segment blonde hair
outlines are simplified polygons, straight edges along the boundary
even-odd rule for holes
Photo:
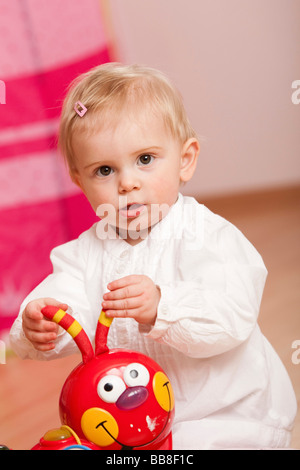
[[[71,177],[75,169],[74,154],[72,146],[72,140],[74,133],[85,131],[93,134],[103,123],[107,123],[109,118],[119,116],[123,110],[130,110],[147,106],[146,111],[150,109],[162,118],[165,125],[172,135],[183,143],[191,137],[197,136],[189,121],[184,108],[181,95],[166,76],[162,72],[149,67],[138,65],[124,65],[116,63],[108,63],[96,67],[78,77],[71,83],[63,105],[59,130],[59,147],[68,165]],[[81,118],[73,108],[79,100],[87,109],[86,114]]]

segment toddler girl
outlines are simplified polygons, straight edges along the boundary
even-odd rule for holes
[[[260,331],[257,321],[267,271],[260,256],[238,229],[191,198],[180,195],[180,185],[190,180],[195,170],[199,151],[199,143],[186,115],[179,93],[162,73],[146,67],[104,64],[83,75],[72,84],[63,107],[59,136],[60,148],[67,162],[72,179],[82,190],[101,220],[77,239],[56,248],[51,253],[53,271],[24,301],[11,331],[11,342],[16,352],[23,358],[50,359],[73,353],[77,349],[71,337],[43,318],[41,310],[47,304],[68,308],[93,340],[100,309],[105,308],[107,316],[115,318],[109,331],[108,346],[137,350],[153,358],[167,373],[175,392],[176,414],[173,430],[173,445],[175,449],[272,448],[288,446],[296,411],[295,396],[289,379],[280,359]]]

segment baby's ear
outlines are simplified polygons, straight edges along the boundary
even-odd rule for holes
[[[189,181],[192,177],[195,171],[197,163],[198,156],[200,151],[200,144],[196,138],[189,138],[184,144],[182,148],[181,160],[180,177],[180,182],[185,182]]]
[[[81,189],[82,189],[81,183],[78,171],[75,169],[70,169],[69,173],[72,181]]]

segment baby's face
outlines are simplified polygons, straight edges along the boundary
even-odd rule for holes
[[[181,179],[182,157],[182,144],[171,136],[160,119],[150,113],[135,118],[122,115],[116,125],[105,126],[88,138],[85,134],[73,136],[73,147],[75,154],[76,174],[75,178],[85,194],[94,210],[100,217],[104,217],[106,211],[116,216],[111,218],[111,223],[116,229],[117,233],[123,230],[129,231],[135,227],[141,231],[147,231],[164,216],[177,199]],[[157,211],[158,205],[162,206],[162,211]]]

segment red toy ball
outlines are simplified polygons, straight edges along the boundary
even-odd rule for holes
[[[137,352],[121,349],[108,350],[106,342],[108,332],[112,319],[107,318],[103,311],[99,318],[95,341],[95,354],[88,337],[78,322],[68,314],[56,307],[48,306],[43,309],[43,314],[63,327],[74,339],[82,353],[83,361],[73,370],[65,382],[60,397],[60,415],[63,425],[61,429],[48,432],[33,449],[97,449],[114,450],[129,449],[148,450],[152,449],[161,450],[172,449],[172,424],[174,417],[174,395],[169,379],[159,365],[149,357]]]

